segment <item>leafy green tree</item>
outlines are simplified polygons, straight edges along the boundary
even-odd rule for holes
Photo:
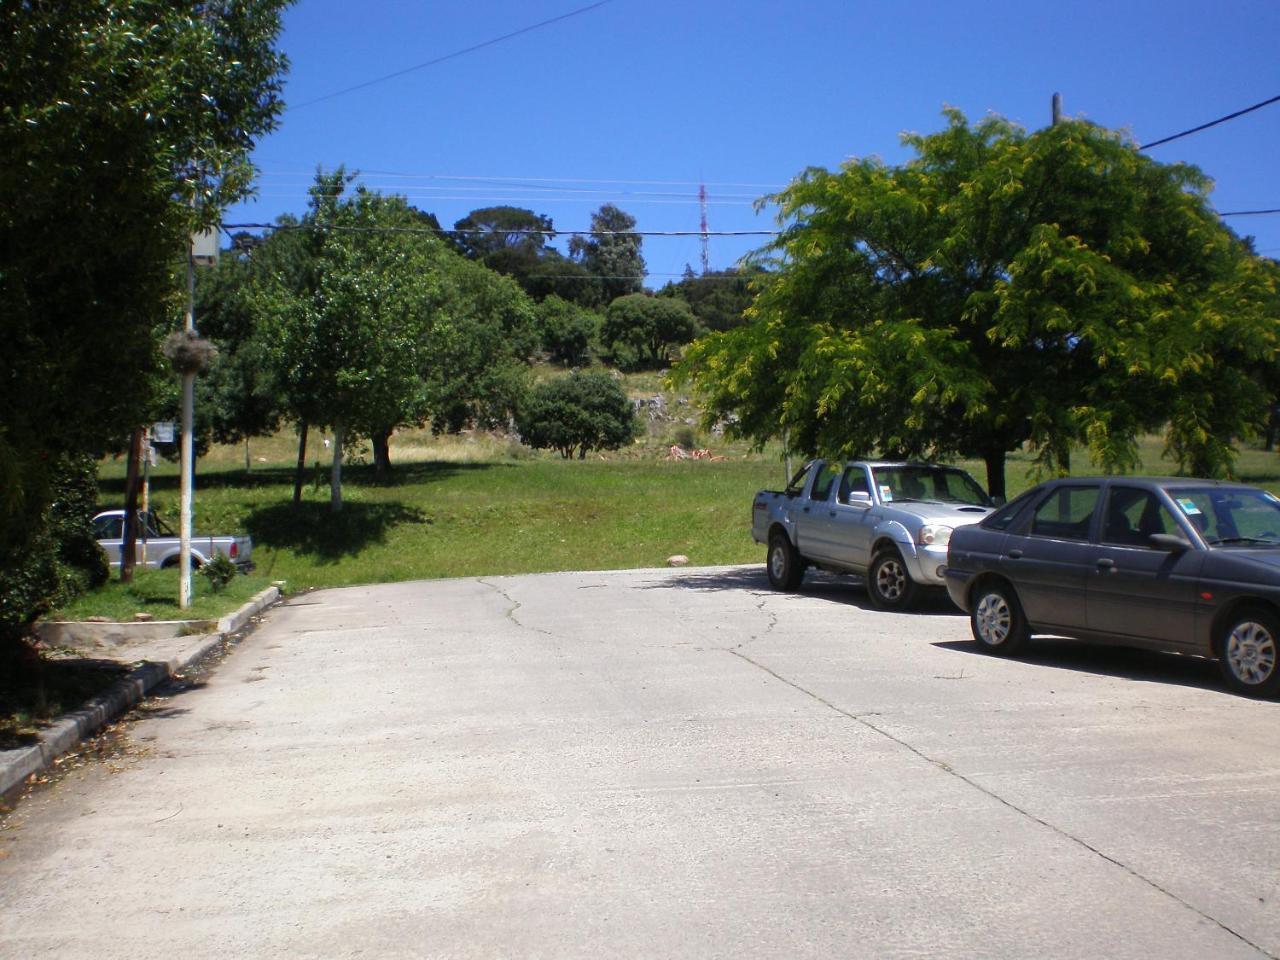
[[[542,347],[552,360],[572,366],[584,365],[589,362],[591,345],[600,332],[601,316],[556,296],[548,296],[537,308],[538,325]]]
[[[614,300],[607,309],[601,332],[601,339],[624,365],[645,364],[662,365],[669,362],[673,348],[689,343],[698,335],[699,329],[695,318],[687,303],[678,298],[631,294]]]
[[[641,292],[647,267],[641,254],[642,238],[635,233],[636,219],[612,204],[604,204],[591,216],[591,232],[589,236],[574,235],[569,242],[569,255],[582,265],[595,280],[601,293],[600,302],[608,304],[618,297]]]
[[[1137,435],[1166,421],[1168,450],[1186,470],[1215,475],[1231,470],[1233,438],[1249,433],[1266,412],[1258,372],[1276,357],[1277,307],[1275,275],[1219,221],[1207,202],[1208,180],[1192,166],[1156,164],[1124,136],[1075,120],[1029,134],[996,116],[972,126],[957,111],[947,111],[947,128],[936,134],[903,137],[917,157],[898,167],[873,159],[851,159],[838,172],[810,168],[776,196],[783,233],[758,259],[777,271],[763,280],[747,326],[708,337],[691,347],[675,377],[693,383],[710,419],[736,413],[739,432],[758,441],[787,433],[798,451],[926,456],[975,456],[985,460],[990,491],[1003,495],[1006,454],[1026,444],[1050,471],[1066,470],[1071,444],[1086,441],[1096,464],[1109,471],[1137,466]]]
[[[509,206],[500,206],[474,210],[465,217],[455,222],[455,242],[461,252],[470,259],[483,261],[496,254],[511,251],[528,251],[535,259],[545,251],[549,242],[555,235],[551,219],[526,209]]]
[[[249,439],[275,433],[283,416],[279,385],[270,361],[270,348],[261,333],[253,297],[255,261],[243,242],[240,247],[224,250],[216,267],[196,274],[195,319],[203,335],[213,342],[219,351],[209,370],[197,382],[197,429],[202,438],[224,444],[245,443],[246,470],[250,469]],[[252,246],[257,252],[259,270],[270,257],[265,243]]]
[[[173,275],[192,227],[214,222],[223,206],[247,194],[253,173],[248,157],[256,139],[275,127],[285,60],[274,48],[284,0],[227,0],[187,6],[138,0],[68,0],[0,4],[0,194],[10,201],[0,205],[0,377],[0,459],[10,465],[6,506],[0,518],[0,568],[26,561],[43,535],[60,469],[55,465],[102,453],[146,420],[166,370],[153,332],[175,322],[183,292]],[[41,608],[37,604],[5,618],[4,634],[20,633]]]
[[[759,267],[714,271],[699,275],[687,266],[680,282],[666,284],[656,295],[660,297],[673,297],[686,301],[702,329],[709,331],[722,331],[741,326],[746,322],[746,311],[754,299],[751,280],[762,272]]]
[[[549,244],[556,234],[551,218],[523,208],[503,206],[475,210],[455,223],[454,245],[469,259],[476,260],[495,271],[511,277],[531,296],[540,301],[552,295],[585,306],[593,306],[600,302],[600,288],[585,267],[567,258]]]
[[[634,409],[620,385],[606,372],[575,372],[567,376],[541,383],[533,388],[517,419],[517,426],[524,443],[536,449],[556,449],[566,460],[576,454],[583,460],[589,450],[615,450],[630,442],[635,434]]]
[[[389,438],[396,427],[431,421],[435,430],[456,430],[468,422],[506,423],[523,392],[527,359],[536,347],[533,304],[514,282],[462,257],[438,237],[412,229],[420,216],[401,197],[385,196],[362,189],[346,194],[351,177],[343,169],[319,176],[312,191],[312,209],[293,232],[305,238],[280,261],[286,269],[267,273],[257,294],[270,333],[277,374],[289,413],[302,424],[330,426],[335,437],[331,500],[334,510],[342,508],[341,468],[344,443],[358,435],[371,438],[378,475],[390,470]]]

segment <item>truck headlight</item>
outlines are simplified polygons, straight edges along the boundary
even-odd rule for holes
[[[917,543],[921,545],[930,545],[943,546],[948,544],[953,530],[951,526],[927,524],[921,527],[917,535]]]

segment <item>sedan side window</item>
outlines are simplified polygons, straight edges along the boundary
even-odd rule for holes
[[[123,535],[123,519],[119,517],[108,517],[97,520],[94,525],[94,539],[121,539]]]
[[[1149,547],[1149,536],[1159,533],[1180,535],[1181,531],[1173,517],[1152,492],[1138,488],[1113,485],[1109,494],[1102,539],[1105,543],[1117,545]]]
[[[1030,531],[1030,535],[1069,540],[1087,540],[1099,490],[1098,486],[1065,486],[1057,489],[1036,508]]]

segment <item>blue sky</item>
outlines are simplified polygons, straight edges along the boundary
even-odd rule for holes
[[[1052,93],[1062,93],[1065,114],[1128,131],[1144,144],[1280,94],[1280,3],[1275,0],[1113,0],[1109,2],[913,2],[612,0],[601,7],[444,62],[320,102],[307,102],[585,7],[591,0],[473,0],[469,3],[302,0],[287,12],[281,45],[291,60],[282,125],[256,149],[260,196],[226,212],[225,223],[272,221],[279,213],[305,211],[307,187],[318,165],[361,170],[369,187],[403,194],[448,227],[472,209],[506,203],[547,214],[561,230],[587,230],[592,210],[609,201],[636,216],[640,231],[696,231],[699,226],[698,183],[706,183],[710,231],[773,230],[773,217],[751,203],[809,166],[836,167],[846,157],[876,155],[892,163],[907,160],[898,134],[938,130],[943,105],[954,105],[974,119],[992,111],[1034,129],[1049,122]],[[1280,103],[1149,152],[1157,160],[1193,162],[1216,181],[1213,205],[1221,211],[1280,207]],[[642,246],[653,288],[700,264],[699,237],[648,237]],[[1280,215],[1229,218],[1236,232],[1256,237],[1259,251],[1280,257]],[[710,237],[711,267],[726,268],[765,238]]]

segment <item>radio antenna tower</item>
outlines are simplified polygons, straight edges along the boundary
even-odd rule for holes
[[[709,237],[707,217],[707,197],[705,184],[700,183],[699,194],[700,211],[701,217],[700,221],[701,241],[701,260],[702,272],[704,276],[710,272],[709,251]]]

